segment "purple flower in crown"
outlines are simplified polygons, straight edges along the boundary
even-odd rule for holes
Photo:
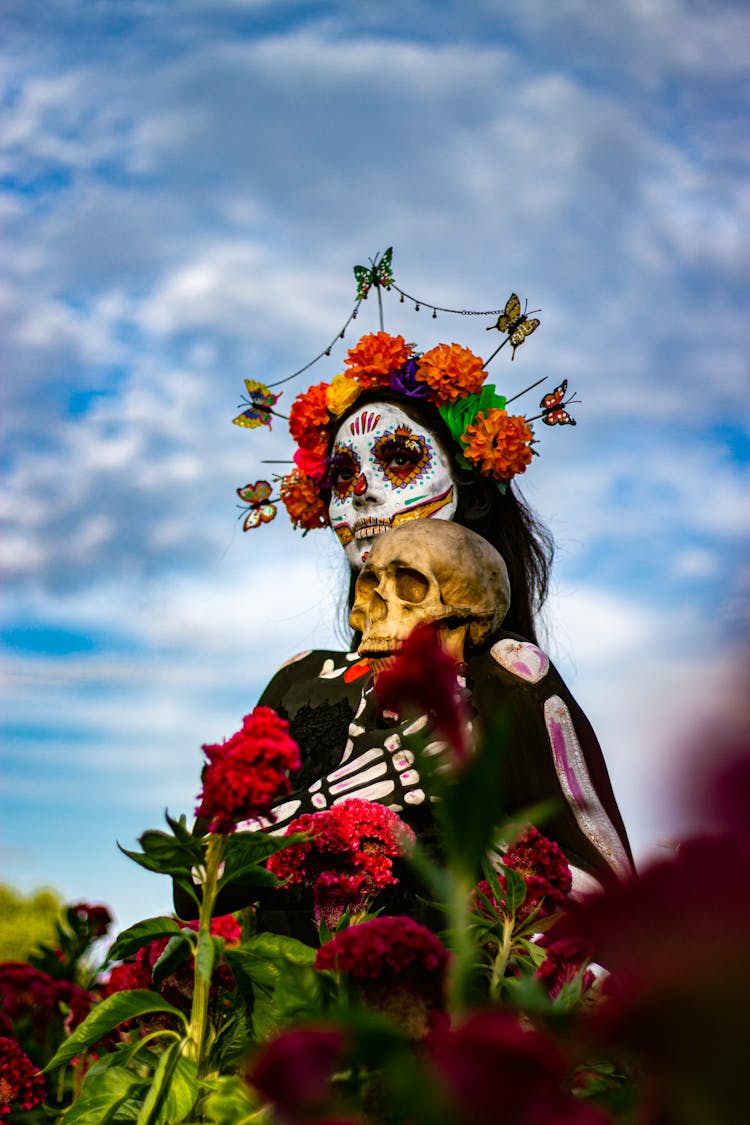
[[[390,377],[390,386],[392,390],[409,398],[421,399],[427,396],[429,389],[425,383],[419,381],[417,377],[418,363],[416,359],[408,359],[400,368],[392,373]]]

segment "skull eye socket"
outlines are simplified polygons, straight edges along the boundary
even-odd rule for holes
[[[357,600],[364,598],[366,599],[370,597],[379,584],[379,580],[377,576],[373,571],[364,569],[356,580],[355,593]]]
[[[402,601],[410,603],[421,603],[425,598],[429,590],[429,581],[425,576],[414,570],[407,568],[400,568],[396,571],[395,580],[395,586],[397,595]]]

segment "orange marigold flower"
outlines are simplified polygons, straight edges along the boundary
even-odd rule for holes
[[[285,506],[294,527],[300,527],[305,531],[329,526],[328,511],[313,480],[309,477],[294,471],[282,479],[280,486],[280,497]]]
[[[350,376],[356,379],[360,386],[364,389],[388,384],[391,374],[401,368],[411,356],[412,348],[400,335],[394,337],[384,331],[363,336],[347,354],[345,362]]]
[[[427,384],[431,392],[431,396],[440,406],[480,391],[486,375],[483,365],[483,360],[466,347],[453,343],[438,345],[423,354],[419,362],[418,379]]]
[[[298,445],[307,449],[324,449],[327,444],[326,426],[330,420],[326,404],[328,384],[321,382],[297,396],[290,410],[289,421],[289,432]]]
[[[523,415],[509,416],[505,410],[492,409],[487,412],[478,413],[473,424],[468,426],[461,439],[465,457],[474,464],[483,474],[499,480],[508,480],[517,474],[523,473],[531,462],[532,456],[530,445],[533,434]]]

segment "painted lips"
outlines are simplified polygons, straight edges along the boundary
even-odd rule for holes
[[[387,532],[391,527],[391,522],[388,518],[366,517],[356,521],[353,530],[355,540],[359,540],[374,537]]]

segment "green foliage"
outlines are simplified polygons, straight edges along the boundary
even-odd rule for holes
[[[46,888],[38,889],[25,896],[7,884],[0,884],[0,960],[26,960],[29,953],[42,943],[54,940],[56,923],[61,922],[63,917],[63,903],[56,891]]]

